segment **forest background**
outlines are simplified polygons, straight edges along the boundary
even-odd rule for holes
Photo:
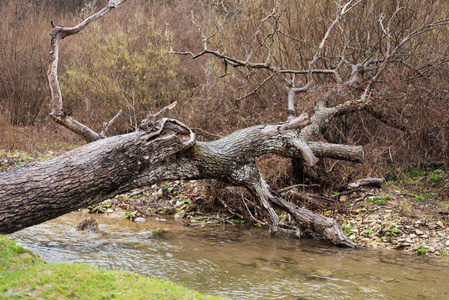
[[[176,51],[202,52],[203,48],[201,33],[215,34],[208,42],[210,47],[237,58],[263,62],[266,55],[264,44],[270,42],[278,65],[299,69],[306,69],[335,15],[335,2],[326,0],[312,1],[286,1],[281,14],[269,16],[278,2],[265,0],[229,1],[194,0],[150,1],[130,0],[107,18],[103,18],[79,34],[63,42],[60,51],[60,78],[66,113],[97,131],[121,109],[125,112],[110,130],[110,135],[133,131],[148,112],[155,112],[177,100],[179,105],[167,115],[185,123],[194,130],[200,140],[215,140],[239,129],[260,124],[287,121],[287,100],[290,87],[283,80],[264,69],[237,68],[214,57],[205,55],[196,59],[169,53],[170,46]],[[371,91],[372,109],[354,112],[333,120],[321,139],[333,143],[364,146],[366,162],[360,165],[326,158],[319,163],[326,180],[322,182],[330,189],[360,177],[382,177],[388,180],[410,166],[447,168],[449,141],[449,34],[447,26],[441,30],[426,32],[402,47],[400,55],[391,62]],[[104,5],[103,1],[15,0],[0,3],[0,134],[1,148],[7,151],[21,150],[31,153],[63,151],[85,143],[79,137],[51,121],[48,115],[51,105],[47,77],[50,21],[63,26],[74,25]],[[375,59],[386,51],[385,37],[379,16],[389,19],[395,12],[397,1],[363,1],[344,19],[326,42],[326,47],[316,64],[317,68],[330,69],[343,64],[339,71],[340,83],[332,73],[314,73],[313,84],[307,92],[296,95],[296,114],[311,112],[316,101],[324,99],[329,107],[357,97],[377,70],[379,64],[367,65],[356,84],[351,83],[351,66],[342,63],[343,58],[353,63]],[[404,1],[408,9],[395,17],[391,25],[392,39],[396,44],[417,24],[431,20],[443,19],[449,17],[449,6],[443,1],[417,1]],[[279,188],[291,182],[292,172],[289,160],[270,156],[261,159],[260,166],[272,187]],[[297,74],[296,81],[307,82],[306,74]],[[270,35],[271,28],[281,28]]]

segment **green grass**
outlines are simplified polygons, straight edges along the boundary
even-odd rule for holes
[[[449,171],[440,169],[422,169],[415,167],[409,167],[399,172],[393,179],[388,182],[389,185],[401,190],[405,193],[410,195],[416,202],[428,202],[446,200],[448,199],[446,188],[447,183],[449,180]]]
[[[212,299],[221,299],[220,297],[203,295],[176,284],[161,280],[149,278],[135,273],[124,271],[108,271],[85,265],[46,264],[37,256],[5,237],[0,235],[0,299],[79,299]]]

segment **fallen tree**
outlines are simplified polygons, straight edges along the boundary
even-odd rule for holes
[[[262,216],[268,223],[270,232],[275,233],[281,230],[278,216],[272,206],[282,208],[295,219],[297,229],[309,229],[322,235],[335,244],[350,247],[357,247],[343,232],[340,225],[334,220],[304,209],[273,194],[261,174],[255,162],[261,156],[269,153],[291,158],[312,167],[319,158],[331,158],[357,162],[364,162],[363,147],[332,144],[312,141],[327,127],[332,118],[354,111],[364,109],[370,105],[368,94],[370,84],[360,98],[332,107],[326,107],[324,103],[319,102],[312,117],[305,114],[295,118],[291,117],[288,122],[274,125],[260,125],[239,130],[217,141],[207,142],[197,141],[194,132],[186,125],[174,119],[158,119],[164,111],[174,106],[170,105],[157,114],[147,116],[135,132],[106,138],[107,127],[117,118],[105,123],[101,133],[97,133],[69,116],[64,112],[57,74],[59,42],[65,37],[78,33],[89,24],[125,1],[110,0],[107,6],[74,27],[53,26],[51,41],[48,77],[53,103],[51,117],[58,123],[84,138],[88,144],[47,161],[35,163],[15,169],[0,173],[0,233],[10,233],[57,217],[68,212],[96,204],[124,192],[161,181],[181,179],[212,179],[225,185],[242,186],[250,192],[260,207]]]
[[[274,153],[282,156],[302,158],[311,165],[317,160],[314,153],[319,157],[331,157],[342,158],[359,162],[363,160],[363,151],[361,147],[355,147],[314,142],[308,144],[295,129],[309,120],[303,115],[286,124],[255,126],[238,131],[219,140],[211,142],[197,142],[193,131],[180,122],[172,119],[162,119],[156,122],[145,120],[137,132],[101,139],[49,160],[20,167],[0,174],[0,233],[10,233],[52,219],[74,210],[96,204],[123,192],[164,180],[187,179],[215,179],[228,185],[242,186],[248,189],[257,201],[272,233],[279,231],[279,219],[271,205],[280,207],[292,215],[301,229],[308,228],[323,235],[337,245],[355,246],[342,232],[339,224],[334,220],[300,208],[272,194],[256,165],[257,158],[268,153]]]

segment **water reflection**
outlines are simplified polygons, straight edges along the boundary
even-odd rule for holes
[[[392,251],[355,250],[341,249],[320,242],[283,237],[271,238],[265,232],[257,229],[249,230],[237,226],[224,229],[217,227],[186,227],[173,221],[161,222],[150,220],[142,224],[136,224],[122,218],[96,216],[101,232],[97,233],[79,232],[75,230],[75,224],[83,218],[82,214],[72,213],[54,220],[15,233],[9,236],[37,253],[49,263],[82,263],[95,265],[101,268],[130,270],[158,278],[172,280],[202,292],[240,299],[449,299],[449,288],[446,282],[449,277],[449,259],[419,257]],[[161,236],[151,234],[151,230],[164,227],[168,232]]]

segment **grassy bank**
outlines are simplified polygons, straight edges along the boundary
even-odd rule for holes
[[[108,271],[85,265],[72,265],[60,264],[50,265],[31,252],[18,245],[4,236],[0,236],[0,299],[14,299],[18,298],[33,299],[63,299],[67,298],[78,299],[121,299],[125,298],[132,299],[222,299],[216,296],[206,296],[169,282],[150,278],[134,273],[122,271]]]

